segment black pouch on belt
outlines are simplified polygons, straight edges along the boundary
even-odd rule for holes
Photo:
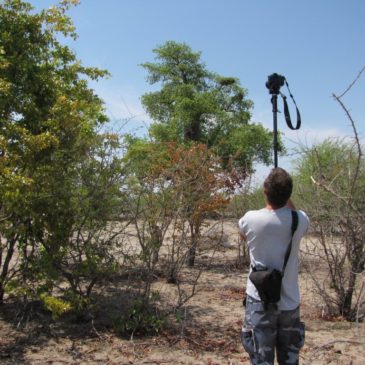
[[[261,268],[257,269],[253,267],[251,272],[249,278],[256,288],[262,301],[266,303],[277,303],[280,299],[282,279],[282,274],[280,270],[274,269]]]

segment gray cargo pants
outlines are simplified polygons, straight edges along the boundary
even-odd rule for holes
[[[304,323],[300,321],[299,307],[293,310],[285,311],[279,311],[274,306],[270,306],[265,310],[263,303],[247,296],[246,303],[246,309],[244,323],[241,334],[241,341],[245,350],[250,355],[251,365],[273,365],[274,361],[275,349],[276,349],[277,360],[280,365],[295,365],[299,364],[299,349],[303,346],[305,334],[304,329]]]

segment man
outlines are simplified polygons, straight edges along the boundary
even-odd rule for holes
[[[268,305],[262,301],[256,288],[249,278],[247,279],[245,317],[241,337],[242,344],[250,356],[252,365],[274,365],[275,349],[279,365],[299,364],[299,351],[304,343],[304,324],[300,320],[299,306],[300,302],[298,279],[298,253],[300,240],[307,231],[309,223],[307,215],[302,211],[297,211],[298,223],[293,238],[291,233],[292,221],[292,210],[296,210],[290,198],[293,185],[290,175],[284,170],[280,168],[274,168],[264,182],[264,191],[266,198],[266,207],[260,210],[249,211],[238,221],[241,234],[248,244],[250,256],[250,273],[253,267],[265,267],[282,271],[286,251],[292,239],[292,247],[282,281],[281,288],[281,297],[279,302]]]

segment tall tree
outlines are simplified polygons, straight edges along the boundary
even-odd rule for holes
[[[42,283],[68,279],[73,291],[77,291],[78,276],[101,268],[96,245],[87,247],[78,242],[74,235],[75,230],[81,234],[86,223],[106,215],[105,209],[101,205],[111,198],[98,190],[106,187],[111,192],[117,172],[113,175],[108,168],[114,165],[112,161],[106,163],[105,151],[100,151],[102,146],[114,144],[112,137],[105,140],[97,134],[97,127],[107,121],[102,101],[87,84],[89,79],[95,80],[107,74],[102,70],[83,66],[69,47],[61,44],[59,35],[76,38],[75,30],[66,12],[71,5],[77,4],[77,0],[64,0],[57,6],[36,13],[30,4],[19,0],[6,0],[1,2],[0,12],[0,210],[2,218],[0,222],[0,301],[2,301],[5,287],[20,269],[23,282],[33,273]],[[15,249],[21,257],[21,265],[10,265]],[[73,273],[64,266],[75,258],[79,261],[73,266],[77,270]],[[81,246],[83,251],[75,253]]]
[[[208,70],[202,61],[199,52],[195,52],[187,44],[170,41],[152,51],[155,53],[155,62],[148,62],[141,65],[148,71],[147,81],[152,84],[157,83],[162,87],[157,91],[142,95],[142,102],[147,112],[153,120],[149,130],[152,141],[143,143],[137,140],[129,140],[131,149],[139,148],[142,150],[148,147],[150,143],[172,143],[185,145],[195,151],[194,146],[201,152],[194,157],[194,167],[198,168],[206,163],[208,156],[216,156],[216,162],[221,170],[220,175],[225,177],[226,186],[231,193],[236,186],[241,184],[254,170],[254,163],[259,161],[268,164],[271,160],[271,133],[260,125],[250,123],[252,103],[247,97],[247,92],[240,84],[237,78],[229,77],[224,77]],[[187,195],[180,196],[182,206],[186,207],[188,213],[190,229],[190,248],[188,256],[189,265],[194,265],[201,227],[205,217],[202,213],[197,220],[194,216],[194,205]],[[201,195],[201,181],[197,179],[189,183],[189,196]],[[214,196],[213,185],[206,192],[207,196]]]
[[[155,61],[141,64],[148,72],[147,80],[152,84],[160,83],[161,89],[157,91],[148,93],[142,96],[142,102],[148,113],[154,121],[150,129],[150,135],[158,141],[195,142],[203,143],[215,151],[221,158],[225,168],[229,166],[239,167],[241,172],[252,172],[254,162],[258,161],[266,163],[270,163],[271,133],[260,125],[249,123],[251,115],[252,102],[247,97],[247,91],[241,87],[238,79],[231,77],[224,77],[207,70],[205,64],[201,61],[199,52],[195,52],[186,44],[169,41],[152,51],[156,54]]]

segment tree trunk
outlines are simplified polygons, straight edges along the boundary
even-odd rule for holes
[[[7,244],[7,250],[4,262],[0,276],[0,304],[2,304],[4,299],[5,289],[5,285],[7,277],[8,277],[9,271],[10,262],[13,256],[14,252],[15,245],[17,241],[17,236],[14,236]]]
[[[1,281],[0,283],[0,305],[4,304],[3,303],[4,297],[4,287]]]
[[[354,312],[352,309],[352,301],[356,280],[356,274],[352,271],[351,270],[349,280],[349,284],[342,301],[340,310],[343,315],[346,319],[350,321],[354,320],[353,316]]]
[[[198,120],[192,122],[190,125],[185,128],[184,133],[184,137],[185,141],[192,141],[199,142],[201,139],[201,127],[199,119],[196,119]]]
[[[200,231],[200,224],[198,224],[194,226],[194,224],[190,224],[191,236],[191,245],[188,251],[187,261],[189,267],[194,267],[195,263],[196,253],[198,242],[199,235]]]
[[[195,263],[196,251],[196,243],[195,241],[189,249],[188,254],[188,266],[190,267],[194,267]]]

